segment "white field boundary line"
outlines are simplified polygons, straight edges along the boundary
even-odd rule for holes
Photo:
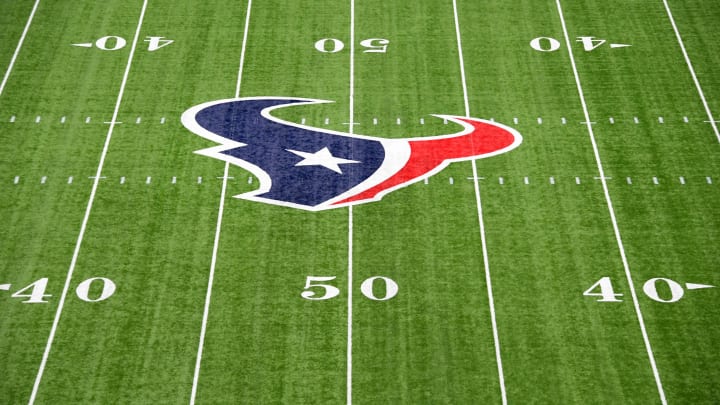
[[[102,171],[109,147],[127,82],[140,33],[145,14],[147,8],[148,0],[144,0],[125,69],[120,87],[113,114],[94,179],[91,192],[84,215],[72,258],[56,312],[46,346],[29,401],[29,405],[33,404],[36,398],[37,394],[51,349],[74,272],[94,201],[102,174]]]
[[[618,247],[638,321],[660,398],[662,404],[666,405],[667,402],[651,345],[646,329],[643,317],[633,281],[629,263],[626,255],[608,186],[592,125],[582,86],[572,50],[572,44],[570,40],[560,0],[556,0],[558,12],[572,69],[583,111],[586,125],[588,131],[594,154],[607,205]]]
[[[226,162],[224,168],[215,234],[214,239],[207,287],[197,353],[189,404],[194,405],[196,400],[198,386],[203,352],[208,320],[218,252],[220,239],[228,179],[230,162]],[[245,54],[250,20],[252,5],[252,0],[248,0],[244,30],[237,78],[234,97],[239,98],[242,80],[242,76],[245,59]]]
[[[711,125],[719,143],[720,141],[720,134],[715,120],[707,102],[705,96],[698,79],[689,56],[684,45],[681,35],[675,21],[667,0],[663,0],[664,5],[675,34],[687,65],[708,117]]]
[[[35,14],[41,0],[36,0],[29,16],[26,24],[16,48],[0,85],[0,96],[2,95],[10,75],[25,39],[30,27]]]
[[[347,366],[346,383],[346,399],[347,405],[352,405],[352,334],[353,312],[352,314],[353,296],[353,209],[350,205],[348,208],[348,269],[347,274],[348,278],[347,291],[348,296],[347,305],[347,346],[346,350],[347,358],[346,362]],[[349,90],[349,134],[354,134],[354,95],[355,85],[354,81],[355,67],[355,0],[350,0],[350,47],[349,51],[350,55]]]
[[[472,159],[472,165],[474,186],[481,243],[485,276],[487,289],[493,336],[494,345],[501,397],[503,405],[507,405],[507,398],[499,337],[493,295],[485,228],[483,217],[481,197],[477,171],[476,160]],[[470,110],[462,47],[461,34],[458,15],[457,1],[453,0],[453,9],[460,68],[465,110],[465,116],[470,118]]]

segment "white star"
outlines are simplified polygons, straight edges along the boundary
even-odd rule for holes
[[[362,163],[357,161],[340,158],[333,156],[327,147],[326,147],[314,153],[285,149],[305,159],[299,162],[294,166],[322,166],[338,173],[343,174],[339,166],[341,164]]]

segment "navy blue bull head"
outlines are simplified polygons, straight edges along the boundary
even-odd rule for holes
[[[235,197],[255,201],[314,211],[322,210],[380,200],[385,194],[435,174],[452,162],[489,157],[512,150],[521,143],[522,138],[516,130],[497,123],[479,119],[444,115],[435,116],[461,125],[464,129],[456,134],[418,138],[390,139],[344,133],[287,122],[271,115],[273,110],[289,106],[326,103],[331,101],[300,98],[270,97],[250,97],[213,101],[192,107],[182,115],[182,124],[195,133],[220,145],[195,152],[225,161],[251,171],[260,181],[259,189]]]

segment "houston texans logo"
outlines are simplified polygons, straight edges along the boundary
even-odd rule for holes
[[[234,197],[260,202],[314,211],[334,208],[380,200],[387,193],[424,179],[440,171],[452,162],[489,157],[512,150],[522,142],[522,136],[512,128],[486,120],[445,115],[434,116],[462,125],[463,130],[455,134],[420,138],[391,139],[351,134],[292,123],[272,116],[273,110],[290,106],[326,103],[331,101],[302,98],[272,97],[248,97],[207,102],[190,108],[182,116],[182,124],[196,134],[220,144],[195,153],[229,162],[252,172],[260,181],[259,189]]]

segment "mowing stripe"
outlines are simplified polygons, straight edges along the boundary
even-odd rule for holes
[[[657,387],[661,402],[664,405],[668,404],[665,395],[659,373],[656,364],[649,338],[647,333],[632,277],[614,210],[608,187],[607,182],[590,118],[586,101],[572,50],[572,44],[570,40],[561,5],[560,0],[556,0],[556,3],[570,61],[585,119],[586,126],[588,131],[594,154],[607,205],[619,251],[622,261],[634,306],[650,363]]]
[[[102,177],[102,171],[109,147],[127,82],[136,48],[148,2],[148,0],[144,0],[125,69],[120,87],[113,114],[93,182],[91,193],[89,198],[67,275],[45,349],[35,381],[29,401],[30,405],[34,403],[50,352],[71,282],[73,273],[78,259],[80,250],[99,183]]]
[[[41,0],[36,0],[29,16],[28,19],[16,48],[0,85],[0,97],[3,92],[10,75],[13,68],[18,55],[22,46],[39,4]]]
[[[347,396],[346,401],[348,405],[352,404],[352,320],[353,264],[353,210],[351,205],[348,208],[348,291],[347,314],[347,346],[346,350],[347,356],[347,372],[346,381]],[[350,55],[349,94],[349,134],[354,134],[354,76],[355,62],[354,57],[355,49],[354,45],[355,41],[355,4],[354,0],[350,0],[350,47],[349,51]]]
[[[476,164],[476,160],[472,159],[472,165],[474,186],[481,243],[485,275],[491,319],[495,352],[501,396],[503,405],[507,405],[507,399],[501,355],[499,337],[496,319],[490,272],[486,237],[482,209],[480,190]],[[470,118],[470,110],[465,72],[460,29],[457,6],[456,0],[453,0],[453,9],[458,51],[465,110],[465,116]]]
[[[718,131],[718,127],[707,102],[705,96],[695,72],[691,61],[684,45],[682,38],[675,21],[667,0],[663,0],[664,5],[670,21],[677,38],[680,47],[689,70],[707,114],[711,125],[719,143],[720,141],[720,132]]]
[[[196,398],[205,339],[215,271],[220,238],[228,178],[229,178],[229,162],[225,162],[223,178],[217,218],[216,229],[215,233],[209,273],[201,327],[191,392],[190,405],[194,405]],[[244,30],[236,86],[234,96],[238,99],[240,92],[246,46],[250,20],[250,16],[252,5],[252,0],[248,0]]]

